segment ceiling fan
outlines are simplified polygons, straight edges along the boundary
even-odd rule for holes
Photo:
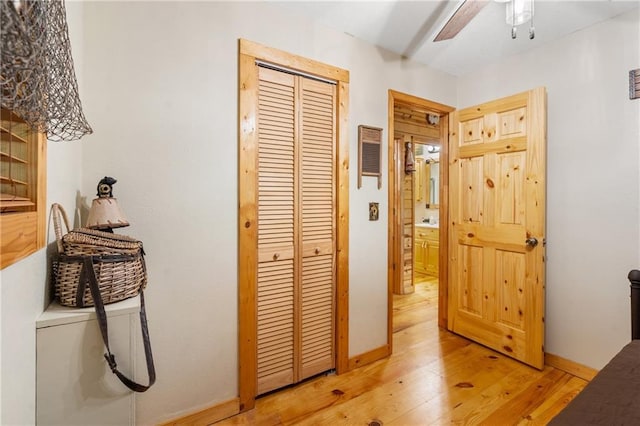
[[[491,1],[487,0],[464,0],[455,12],[449,19],[434,39],[434,42],[452,39]],[[533,3],[534,0],[493,0],[499,3],[506,3],[506,20],[507,24],[511,25],[511,36],[514,40],[517,34],[516,27],[526,22],[530,22],[529,33],[529,39],[535,38],[535,29],[533,25],[533,16],[534,12]]]
[[[452,39],[490,2],[487,0],[465,0],[458,8],[437,35],[434,40],[434,42]]]

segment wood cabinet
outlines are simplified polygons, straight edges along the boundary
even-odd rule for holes
[[[429,275],[438,276],[439,272],[439,228],[418,227],[418,225],[415,230],[414,243],[414,265],[415,271]]]

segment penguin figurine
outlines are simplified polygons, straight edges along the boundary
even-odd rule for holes
[[[99,181],[97,188],[97,196],[101,198],[109,198],[113,197],[112,187],[117,181],[116,179],[111,177],[106,176]]]

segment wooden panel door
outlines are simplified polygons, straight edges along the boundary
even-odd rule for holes
[[[335,367],[335,239],[336,231],[335,172],[336,86],[260,66],[258,98],[258,266],[257,289],[257,393],[261,394],[296,382]]]
[[[546,95],[543,87],[534,90],[455,112],[450,115],[450,246],[449,329],[455,332],[537,368],[542,368],[544,363],[544,277],[546,106]]]

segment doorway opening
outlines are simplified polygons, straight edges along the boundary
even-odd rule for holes
[[[447,264],[448,232],[448,115],[455,108],[389,89],[388,115],[389,125],[389,175],[388,284],[388,343],[392,345],[393,324],[392,317],[394,296],[414,292],[416,282],[429,281],[438,288],[438,326],[447,328],[447,300],[448,268]]]

